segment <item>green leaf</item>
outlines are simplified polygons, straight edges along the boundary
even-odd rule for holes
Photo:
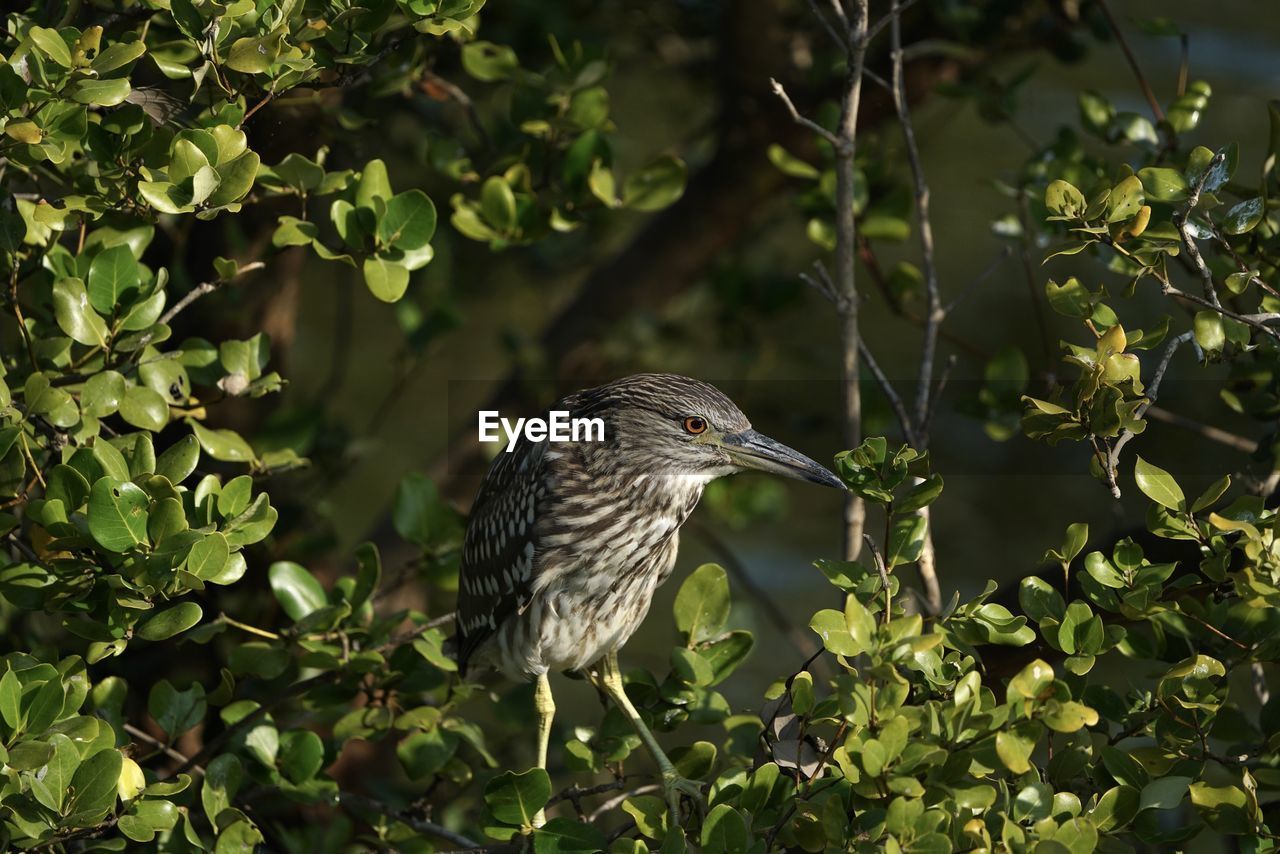
[[[996,752],[1001,762],[1011,771],[1015,774],[1023,774],[1030,770],[1031,766],[1029,759],[1035,747],[1035,741],[1018,731],[1011,730],[1007,731],[1001,731],[996,733]]]
[[[1189,194],[1189,186],[1182,173],[1174,169],[1162,167],[1146,167],[1138,171],[1137,175],[1141,182],[1147,198],[1158,202],[1173,202],[1184,201]]]
[[[29,28],[28,35],[32,42],[39,48],[42,53],[64,68],[71,68],[73,61],[69,47],[57,30],[38,26]]]
[[[325,590],[308,570],[296,563],[281,561],[272,564],[268,571],[269,582],[275,596],[288,616],[296,622],[329,603]]]
[[[217,531],[207,534],[192,546],[186,561],[186,570],[202,580],[217,578],[222,572],[230,556],[230,549],[225,535]]]
[[[602,831],[591,825],[566,816],[561,816],[552,819],[535,833],[533,840],[533,854],[587,854],[608,850],[606,839]]]
[[[168,736],[171,741],[198,724],[204,719],[207,709],[204,688],[198,683],[192,683],[186,691],[179,691],[166,679],[162,679],[152,687],[148,697],[148,713]]]
[[[1145,201],[1142,183],[1136,175],[1130,175],[1114,186],[1107,202],[1107,223],[1120,222],[1131,218],[1137,214],[1142,207]]]
[[[137,291],[140,283],[140,276],[138,263],[128,245],[119,245],[105,249],[96,256],[90,265],[87,290],[90,303],[102,316],[111,317],[119,305],[130,302]]]
[[[245,73],[255,74],[267,72],[279,57],[282,33],[272,33],[261,37],[251,37],[241,38],[232,43],[224,64],[233,70]]]
[[[1087,523],[1072,523],[1067,529],[1062,551],[1063,558],[1067,563],[1075,559],[1087,544],[1089,528]]]
[[[398,194],[387,200],[386,209],[378,219],[377,230],[378,238],[384,246],[399,248],[406,251],[420,249],[428,245],[436,229],[436,211],[433,203],[422,191],[414,189]]]
[[[102,347],[106,345],[108,334],[106,323],[93,309],[83,283],[79,279],[65,278],[58,280],[53,287],[53,301],[56,321],[63,332],[79,344]]]
[[[1225,213],[1223,221],[1223,229],[1227,234],[1234,235],[1243,234],[1253,230],[1262,220],[1265,212],[1265,207],[1263,201],[1259,196],[1236,204]]]
[[[60,500],[68,514],[78,510],[90,494],[90,485],[81,473],[69,465],[61,464],[54,467],[46,473],[46,498]]]
[[[380,583],[382,571],[379,552],[375,544],[367,542],[356,547],[355,554],[358,562],[358,566],[355,584],[349,597],[352,608],[357,609],[367,601],[377,590]]]
[[[104,476],[93,485],[89,500],[88,526],[92,536],[106,550],[119,553],[147,542],[147,525],[149,498],[145,492],[133,483]]]
[[[393,506],[393,524],[398,534],[406,540],[425,547],[447,540],[459,528],[456,514],[441,498],[433,481],[423,475],[415,473],[405,476],[398,484]]]
[[[182,437],[160,454],[156,461],[155,473],[166,478],[174,485],[180,484],[195,470],[199,460],[199,443],[193,434]]]
[[[103,107],[112,107],[123,103],[130,94],[132,90],[129,80],[124,78],[104,79],[82,79],[74,82],[68,91],[72,99],[79,103]]]
[[[889,569],[918,560],[923,550],[926,536],[928,521],[926,517],[921,515],[912,515],[893,519],[885,558]]]
[[[301,784],[313,778],[320,771],[324,764],[324,745],[319,735],[309,730],[291,730],[280,734],[279,766],[281,771],[287,779],[296,784]]]
[[[471,77],[483,82],[494,82],[512,77],[519,69],[518,59],[512,48],[486,41],[475,41],[463,46],[461,56],[463,68]]]
[[[128,385],[119,407],[120,416],[128,423],[145,430],[157,432],[163,429],[168,422],[169,414],[168,404],[159,393],[148,387],[136,385]]]
[[[128,42],[116,42],[101,51],[92,61],[91,67],[94,72],[101,75],[114,71],[142,57],[146,52],[145,42],[139,40]]]
[[[379,300],[389,303],[397,302],[406,292],[409,281],[409,270],[404,266],[377,255],[365,259],[362,270],[365,282],[371,293]]]
[[[1071,183],[1061,180],[1054,180],[1046,188],[1044,202],[1049,211],[1057,216],[1075,218],[1082,216],[1087,204],[1083,194]]]
[[[1148,498],[1169,509],[1178,512],[1186,511],[1186,501],[1182,489],[1168,472],[1147,462],[1140,456],[1136,458],[1134,476],[1138,487]]]
[[[697,568],[681,586],[674,603],[673,610],[677,629],[685,634],[690,645],[706,641],[719,635],[728,618],[730,607],[730,597],[727,576],[723,568],[715,564],[708,563]]]
[[[209,429],[192,419],[186,420],[204,452],[214,459],[229,462],[251,462],[256,458],[253,450],[239,434],[227,429]]]
[[[1057,312],[1065,316],[1082,319],[1091,317],[1094,310],[1094,297],[1074,276],[1060,285],[1051,280],[1045,286],[1046,297],[1051,307]]]
[[[19,730],[22,724],[22,717],[20,711],[20,702],[22,691],[22,685],[13,669],[7,669],[0,679],[0,717],[12,731]]]
[[[501,233],[507,234],[513,231],[517,222],[517,204],[512,188],[502,176],[493,176],[486,180],[481,189],[480,204],[481,213],[486,221]]]
[[[65,809],[64,823],[71,827],[89,827],[98,823],[114,806],[117,795],[117,787],[123,765],[123,755],[113,748],[100,751],[87,758],[75,771],[69,789],[70,794]]]
[[[356,186],[355,201],[355,206],[375,210],[375,199],[387,200],[391,198],[392,191],[385,163],[379,159],[375,159],[368,162],[362,171]]]
[[[260,165],[260,156],[253,151],[246,151],[227,162],[218,164],[216,168],[217,186],[204,202],[210,208],[223,207],[239,200],[248,193],[256,179]]]
[[[709,812],[703,822],[701,833],[702,854],[736,854],[748,850],[749,842],[747,824],[741,813],[728,804],[718,804]]]
[[[1177,808],[1188,795],[1189,786],[1193,778],[1182,776],[1169,776],[1156,779],[1144,786],[1140,793],[1138,809],[1139,812],[1149,809],[1167,810]]]
[[[844,613],[830,609],[823,609],[814,614],[809,624],[811,629],[819,635],[825,648],[834,654],[849,657],[865,652],[866,646],[856,642],[850,633]]]
[[[913,513],[930,505],[940,496],[943,490],[944,483],[941,475],[934,473],[920,483],[916,484],[894,503],[894,513]]]
[[[686,180],[685,164],[675,157],[663,156],[648,165],[641,170],[628,176],[624,182],[622,198],[623,207],[646,212],[660,210],[677,201],[683,193]]]
[[[109,416],[117,411],[124,397],[126,386],[124,378],[121,374],[113,370],[106,370],[93,374],[85,383],[80,394],[81,408],[84,414],[99,418]]]
[[[182,602],[167,609],[158,612],[143,622],[135,632],[135,636],[148,641],[157,641],[166,640],[188,630],[198,624],[203,615],[201,607],[193,602]]]
[[[545,769],[533,768],[521,773],[507,771],[495,777],[485,785],[484,800],[493,816],[500,821],[514,825],[531,826],[535,814],[545,806],[551,795],[550,779]]]
[[[414,780],[422,780],[440,772],[457,751],[458,737],[438,727],[429,730],[413,733],[400,741],[396,748],[396,754],[407,775]]]
[[[766,151],[769,161],[782,172],[788,176],[806,179],[818,179],[821,174],[817,168],[797,158],[780,145],[776,144],[771,144]]]
[[[243,770],[239,759],[232,753],[223,753],[215,758],[208,764],[200,796],[205,815],[214,827],[218,828],[218,816],[231,806],[240,786],[243,775]]]
[[[1226,345],[1226,335],[1222,316],[1214,311],[1204,310],[1196,313],[1193,324],[1194,333],[1197,344],[1204,350],[1212,354],[1220,353]]]
[[[1205,490],[1193,503],[1191,507],[1191,513],[1198,513],[1217,503],[1230,487],[1231,479],[1229,475],[1225,475]]]

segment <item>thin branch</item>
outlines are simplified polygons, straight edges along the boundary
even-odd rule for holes
[[[1056,364],[1057,357],[1054,351],[1044,304],[1043,290],[1037,284],[1037,278],[1031,258],[1031,238],[1029,206],[1025,187],[1018,192],[1018,216],[1022,232],[1019,242],[1021,259],[1025,278],[1034,310],[1040,340],[1044,351],[1045,369],[1052,372],[1052,366]]]
[[[925,176],[907,104],[903,65],[903,52],[901,32],[901,0],[892,0],[890,17],[893,99],[902,132],[913,180],[924,275],[928,305],[920,362],[914,415],[915,423],[922,426],[927,418],[939,327],[947,315],[941,300],[938,282],[933,234],[930,213],[930,189]],[[927,436],[918,436],[919,442],[927,442]]]
[[[887,624],[891,618],[891,585],[886,565],[869,534],[864,532],[863,537],[867,549],[873,558],[873,562],[879,574],[885,594],[885,608],[883,622]]]
[[[426,68],[423,72],[424,81],[429,87],[433,87],[444,93],[456,103],[462,107],[475,133],[485,148],[492,148],[492,140],[482,122],[477,109],[473,101],[467,93],[454,83]]]
[[[1200,274],[1206,299],[1212,308],[1220,308],[1220,304],[1213,281],[1212,275],[1199,251],[1191,228],[1190,215],[1197,205],[1209,176],[1221,166],[1225,159],[1224,152],[1217,152],[1192,188],[1184,208],[1174,213],[1173,220],[1179,232],[1182,244],[1188,256]]]
[[[816,0],[808,0],[808,4],[815,18],[817,18],[827,33],[836,45],[843,50],[848,50],[847,36],[842,36],[837,30],[825,13],[822,12],[818,6]]]
[[[605,801],[590,814],[588,821],[592,823],[611,812],[629,798],[638,795],[661,790],[661,786],[657,784],[646,784],[618,795]]]
[[[179,314],[200,298],[216,290],[223,285],[247,273],[265,268],[265,262],[255,261],[237,268],[236,275],[229,279],[201,283],[195,287],[161,316],[158,322],[167,325]]]
[[[1148,103],[1157,122],[1165,122],[1165,115],[1158,101],[1124,35],[1112,14],[1105,0],[1096,0],[1098,6],[1102,12],[1110,29],[1115,37]]]
[[[859,339],[858,346],[860,354],[877,383],[886,397],[901,427],[905,441],[915,447],[917,442],[913,424],[904,403],[864,342]]]
[[[770,78],[771,89],[781,100],[792,118],[796,123],[810,130],[839,150],[842,144],[842,140],[826,128],[801,114],[798,110],[783,86],[775,78]]]
[[[463,848],[474,849],[482,847],[479,843],[462,834],[429,820],[413,817],[397,811],[374,799],[343,791],[338,797],[342,805],[378,813],[410,827],[418,833],[446,841]]]
[[[1244,453],[1251,454],[1257,451],[1259,446],[1257,442],[1215,426],[1203,423],[1157,406],[1151,405],[1146,408],[1146,415],[1151,418],[1195,433],[1206,439]]]
[[[127,733],[157,748],[166,755],[183,763],[189,762],[189,757],[175,749],[169,744],[151,735],[144,730],[127,722],[122,726]],[[201,765],[191,765],[192,770],[202,776],[206,773]]]
[[[1146,401],[1134,411],[1135,418],[1141,418],[1156,400],[1166,371],[1176,351],[1184,344],[1193,339],[1194,333],[1189,331],[1176,336],[1168,342],[1150,382],[1146,388]],[[1121,450],[1136,435],[1126,428],[1122,430],[1103,462],[1113,496],[1118,499],[1121,497],[1119,487],[1115,479]]]

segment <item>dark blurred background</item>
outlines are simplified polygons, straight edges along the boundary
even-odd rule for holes
[[[301,446],[318,464],[284,477],[285,495],[320,519],[307,540],[280,545],[298,554],[347,554],[361,539],[379,539],[389,565],[404,561],[387,518],[398,481],[411,471],[428,473],[463,512],[484,468],[475,463],[475,410],[503,388],[504,415],[531,415],[561,392],[644,369],[686,373],[724,385],[762,430],[826,462],[841,448],[838,322],[829,306],[796,276],[825,254],[806,237],[796,182],[780,174],[765,155],[773,142],[814,163],[814,147],[769,91],[770,75],[783,79],[800,107],[817,115],[834,101],[834,57],[803,2],[508,2],[485,8],[485,37],[515,45],[525,65],[549,62],[548,32],[608,55],[617,162],[623,171],[667,151],[689,162],[690,182],[680,203],[657,214],[621,213],[533,248],[493,252],[447,226],[449,184],[432,168],[432,129],[459,128],[465,121],[456,105],[421,96],[405,99],[375,127],[355,128],[345,144],[355,158],[385,157],[397,190],[420,185],[442,212],[434,262],[415,275],[406,302],[393,307],[369,299],[355,272],[296,252],[277,260],[266,276],[215,308],[230,327],[249,315],[264,317],[287,388],[282,398],[243,412],[259,440]],[[999,183],[1013,181],[1028,157],[1076,119],[1079,90],[1096,89],[1121,108],[1145,113],[1146,105],[1117,44],[1088,17],[1088,4],[983,4],[995,30],[975,20],[968,41],[930,43],[929,19],[908,17],[907,39],[926,39],[908,70],[915,122],[929,182],[944,301],[958,300],[941,353],[958,357],[933,428],[932,461],[947,483],[932,517],[943,591],[973,594],[990,578],[1003,584],[1038,570],[1040,557],[1072,522],[1089,521],[1095,548],[1142,526],[1141,505],[1130,496],[1117,504],[1087,472],[1087,450],[1075,444],[1050,449],[1020,436],[996,442],[967,410],[981,385],[986,357],[1014,345],[1027,356],[1033,394],[1044,372],[1064,371],[1056,350],[1046,354],[1017,245],[992,226],[1019,213]],[[647,659],[645,633],[670,633],[669,600],[687,571],[705,560],[730,558],[798,624],[837,597],[811,561],[839,553],[841,497],[832,491],[744,476],[713,491],[687,528],[676,578],[657,598],[652,619],[626,653],[631,662],[663,669],[666,661]],[[1273,3],[1114,2],[1114,11],[1158,97],[1171,100],[1182,54],[1178,37],[1148,34],[1145,22],[1163,17],[1188,34],[1190,76],[1215,90],[1209,111],[1190,141],[1212,147],[1242,139],[1241,168],[1256,168],[1267,136],[1266,99],[1280,94],[1280,7]],[[1179,428],[1155,422],[1132,448],[1185,479],[1188,491],[1247,462],[1239,451],[1186,440]],[[920,331],[891,311],[862,268],[862,329],[886,371],[910,394]],[[751,597],[740,594],[734,621],[758,631],[758,650],[729,692],[750,699],[799,654]],[[1185,350],[1174,363],[1160,403],[1171,411],[1232,426],[1226,407],[1185,394],[1194,355]],[[869,83],[863,126],[868,155],[900,163],[901,142],[882,93]],[[1125,284],[1086,254],[1041,264],[1044,246],[1030,257],[1035,285],[1075,274],[1092,288]],[[255,149],[270,151],[270,137],[311,131],[285,104],[266,111],[251,127]],[[436,70],[471,93],[485,118],[501,114],[503,103],[444,56]],[[874,383],[867,379],[867,435],[898,432]],[[405,603],[442,613],[451,606],[449,595],[416,580],[405,588]],[[914,234],[906,242],[878,246],[882,264],[919,259]],[[1051,335],[1079,339],[1080,328],[1049,314]],[[1234,424],[1241,434],[1258,438],[1257,426]]]

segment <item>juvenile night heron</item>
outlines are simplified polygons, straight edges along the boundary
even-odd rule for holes
[[[514,679],[536,680],[539,767],[545,767],[554,706],[547,675],[549,671],[581,671],[625,713],[660,768],[667,803],[678,818],[681,792],[699,797],[697,784],[681,779],[625,693],[616,655],[646,616],[655,590],[670,574],[676,559],[679,529],[712,479],[746,470],[759,470],[839,488],[842,481],[813,460],[757,432],[736,405],[715,387],[684,376],[642,373],[567,396],[553,407],[577,418],[601,418],[605,426],[603,441],[530,442],[520,437],[512,453],[500,453],[487,473],[472,509],[461,562],[456,641],[460,669],[496,668]]]

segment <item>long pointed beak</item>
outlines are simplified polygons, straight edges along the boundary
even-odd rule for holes
[[[750,429],[738,433],[726,434],[722,439],[722,447],[736,464],[744,468],[767,472],[840,489],[847,489],[842,481],[826,468],[801,453],[754,430]]]

